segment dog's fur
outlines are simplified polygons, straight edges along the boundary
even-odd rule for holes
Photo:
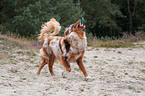
[[[41,33],[40,33],[38,38],[39,40],[40,41],[44,41],[44,35],[53,36],[53,35],[57,35],[59,32],[61,28],[60,23],[58,22],[53,18],[51,19],[49,20],[51,21],[49,21],[44,24],[42,24],[41,28],[42,26]],[[50,32],[55,31],[52,33]]]
[[[54,64],[56,60],[60,60],[60,62],[65,68],[67,72],[71,72],[70,61],[76,61],[80,69],[83,73],[86,78],[88,75],[82,61],[86,47],[87,47],[87,42],[85,32],[80,29],[84,29],[77,26],[82,22],[79,20],[78,19],[77,23],[73,24],[73,26],[70,26],[67,30],[66,28],[65,35],[66,35],[65,37],[51,36],[44,37],[44,43],[41,49],[40,48],[41,58],[41,64],[37,72],[38,76],[39,75],[42,68],[47,64],[48,64],[49,70],[51,74],[51,75],[55,75],[53,71],[53,64]]]

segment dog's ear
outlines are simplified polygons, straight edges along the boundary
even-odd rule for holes
[[[64,34],[65,34],[66,37],[69,33],[69,28],[65,28]]]

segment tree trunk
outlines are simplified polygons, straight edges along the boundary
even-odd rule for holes
[[[129,32],[132,33],[133,22],[132,18],[135,14],[135,11],[137,4],[136,0],[134,2],[133,12],[131,12],[130,7],[130,0],[127,0],[128,7],[129,19]]]
[[[130,2],[129,4],[130,0],[127,0],[128,6],[129,19],[129,32],[132,33],[132,15],[130,9]]]

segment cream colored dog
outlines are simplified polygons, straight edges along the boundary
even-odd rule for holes
[[[44,37],[46,36],[50,36],[57,35],[59,32],[61,28],[60,23],[58,22],[53,18],[51,19],[49,20],[51,21],[49,21],[44,24],[42,24],[41,28],[42,26],[41,33],[40,33],[38,38],[39,40],[40,41],[44,41]],[[55,31],[52,33],[50,32]]]

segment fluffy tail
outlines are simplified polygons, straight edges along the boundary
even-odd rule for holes
[[[60,23],[59,25],[59,21],[58,23],[53,17],[52,19],[49,20],[51,21],[44,23],[46,24],[42,24],[41,28],[42,26],[41,33],[40,33],[38,38],[39,40],[40,41],[44,41],[44,38],[47,36],[44,36],[44,34],[48,36],[53,36],[58,34],[61,28]],[[50,32],[55,31],[52,33]]]

